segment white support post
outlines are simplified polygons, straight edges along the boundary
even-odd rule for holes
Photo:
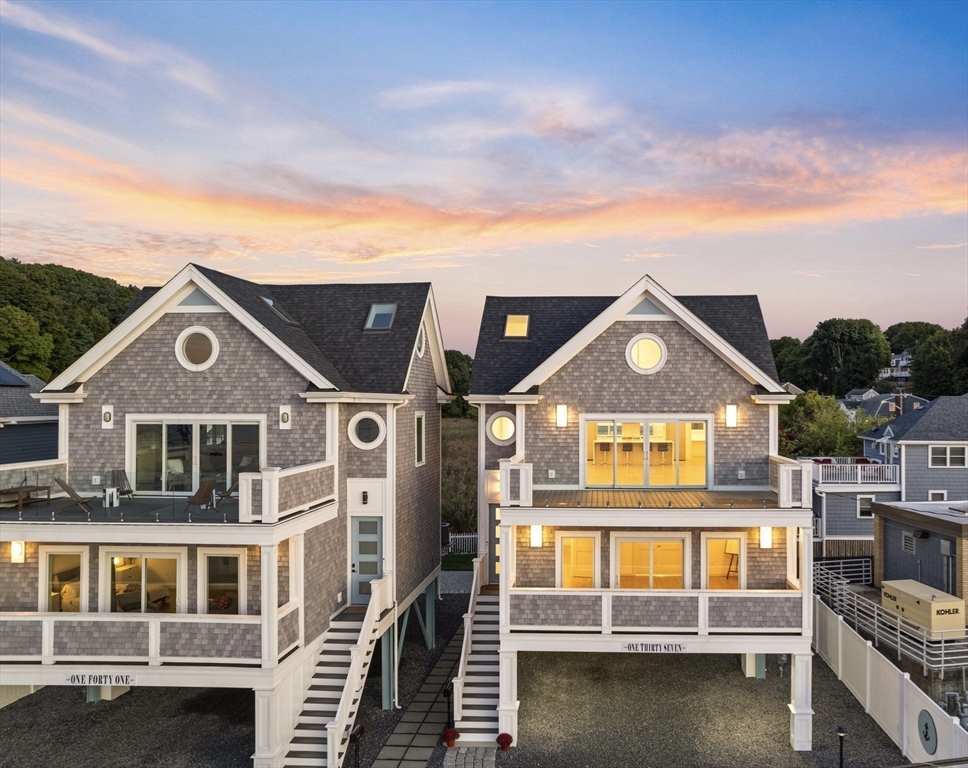
[[[509,633],[510,589],[515,580],[515,563],[516,557],[515,526],[500,525],[500,533],[501,577],[499,581],[499,627],[501,634]]]
[[[262,639],[262,667],[273,667],[277,664],[278,586],[278,572],[277,545],[266,545],[261,547],[261,617]]]
[[[499,733],[507,733],[511,735],[515,743],[517,742],[517,724],[519,703],[517,699],[517,651],[503,651],[499,652],[499,692],[499,704],[498,708],[499,724]]]
[[[281,685],[275,689],[263,690],[255,690],[255,752],[253,756],[253,768],[274,768],[279,764],[288,739],[283,732],[287,731],[283,709]]]
[[[298,638],[300,647],[305,646],[305,598],[304,561],[304,534],[300,533],[292,536],[290,540],[290,601],[295,601],[299,603]]]
[[[790,737],[792,749],[796,751],[812,751],[812,656],[809,652],[804,654],[792,654],[791,665]]]
[[[277,521],[279,510],[279,478],[280,468],[276,467],[263,468],[262,475],[262,522],[267,523],[273,523]]]
[[[752,678],[756,677],[756,653],[744,653],[741,657],[741,665],[745,678]]]
[[[525,449],[525,405],[517,403],[515,417],[515,453],[524,457]]]
[[[800,531],[800,584],[802,599],[802,636],[811,637],[813,630],[813,604],[812,600],[813,586],[813,545],[812,528],[802,527]]]
[[[42,664],[51,666],[54,662],[54,625],[53,618],[45,617],[42,621],[41,627],[42,631]]]

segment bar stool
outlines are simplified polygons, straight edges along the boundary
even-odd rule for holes
[[[609,463],[611,450],[612,450],[612,443],[599,443],[599,449],[602,455],[602,465],[604,466]]]
[[[633,451],[633,444],[629,442],[624,442],[621,447],[623,453],[625,456],[625,465],[629,467],[630,461],[630,456]]]

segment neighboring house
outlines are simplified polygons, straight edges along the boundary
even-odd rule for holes
[[[889,502],[952,501],[968,499],[968,468],[965,455],[968,450],[968,397],[946,397],[940,397],[859,435],[865,448],[863,457],[817,457],[812,459],[813,471],[816,555],[831,557],[870,556],[873,552],[875,531],[872,502]]]
[[[907,349],[899,353],[892,354],[890,363],[888,367],[881,369],[877,379],[891,381],[901,385],[909,384],[911,379],[912,352]]]
[[[500,731],[517,737],[517,665],[519,652],[653,653],[741,653],[748,675],[767,653],[790,654],[792,666],[791,745],[798,750],[811,749],[811,526],[808,467],[777,455],[777,406],[794,398],[780,386],[756,296],[672,296],[647,275],[619,297],[487,297],[467,400],[479,409],[479,557],[454,697],[461,743],[491,742]]]
[[[0,362],[0,463],[4,468],[3,479],[18,473],[22,476],[17,482],[22,482],[24,474],[28,482],[32,482],[30,463],[55,459],[58,455],[58,406],[39,402],[30,396],[43,388],[44,382],[32,374],[21,374],[7,364]]]
[[[885,580],[911,579],[962,599],[968,599],[968,501],[957,502],[935,501],[880,503],[874,504],[874,583],[878,586]]]
[[[246,687],[255,691],[256,766],[339,765],[377,638],[382,639],[384,707],[396,702],[396,624],[425,594],[420,624],[432,646],[440,551],[440,406],[450,389],[433,293],[429,284],[261,285],[190,264],[160,289],[145,289],[120,325],[37,395],[42,403],[58,403],[67,440],[60,462],[49,469],[82,496],[98,496],[124,472],[134,494],[114,509],[95,500],[90,511],[33,505],[0,513],[0,657],[4,685],[85,685],[115,696],[114,686]],[[215,509],[185,506],[212,501],[213,494],[226,497]],[[191,498],[204,487],[207,498]]]
[[[925,406],[929,401],[911,394],[903,393],[895,393],[893,394],[877,394],[863,399],[843,399],[838,401],[842,408],[852,420],[861,412],[871,417],[888,419],[896,417]]]
[[[863,401],[872,398],[880,396],[873,388],[856,388],[847,392],[844,399],[849,403],[854,403]]]

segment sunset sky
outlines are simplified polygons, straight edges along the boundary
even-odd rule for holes
[[[558,3],[0,2],[0,255],[29,262],[54,262],[141,285],[163,283],[189,261],[264,282],[433,281],[447,345],[472,354],[485,294],[619,294],[647,272],[674,294],[758,293],[771,336],[804,336],[828,317],[867,317],[883,327],[907,319],[960,325],[968,308],[968,3]]]

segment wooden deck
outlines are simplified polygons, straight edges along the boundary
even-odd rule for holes
[[[533,492],[533,507],[596,508],[664,508],[769,509],[778,509],[777,494],[767,491],[652,490],[620,489],[597,489],[593,490],[537,490]]]

